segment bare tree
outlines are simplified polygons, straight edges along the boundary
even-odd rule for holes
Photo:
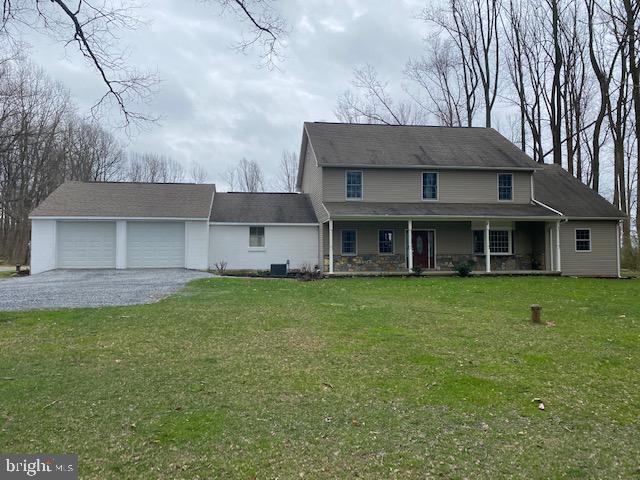
[[[638,162],[640,162],[640,59],[638,31],[640,26],[637,21],[640,10],[640,3],[636,0],[623,0],[625,18],[625,31],[629,52],[629,71],[632,83],[632,89],[631,94],[633,102],[634,114],[634,121],[633,129],[635,133],[635,155],[636,163],[635,180],[636,190],[635,207],[636,215],[635,219],[636,231],[636,235],[640,238],[637,233],[640,226],[640,168],[638,168]],[[627,163],[631,165],[631,158]]]
[[[134,182],[159,183],[182,183],[185,179],[185,171],[181,164],[174,160],[166,156],[153,153],[130,153],[129,159],[124,178],[129,181]]]
[[[259,192],[264,191],[264,176],[261,168],[257,162],[244,158],[234,167],[230,167],[223,173],[223,177],[230,191],[252,192]]]
[[[284,150],[282,153],[278,175],[276,181],[276,186],[278,190],[286,192],[295,192],[296,188],[298,171],[298,157],[296,152]]]
[[[209,176],[207,171],[199,162],[193,161],[190,166],[189,171],[189,176],[191,182],[199,184],[203,184],[207,182]]]
[[[483,95],[485,114],[485,127],[492,127],[492,111],[497,97],[500,66],[500,45],[499,22],[502,5],[501,0],[448,0],[445,7],[434,8],[425,10],[423,18],[444,30],[457,45],[463,67],[463,72],[469,79],[467,81],[469,93],[475,93],[474,83],[481,86]]]
[[[156,81],[155,76],[138,70],[129,63],[123,49],[117,46],[118,33],[123,30],[134,29],[141,23],[132,0],[103,0],[99,2],[60,0],[5,0],[1,7],[0,31],[8,38],[19,39],[26,29],[35,29],[66,45],[74,44],[79,54],[92,66],[105,86],[105,92],[91,110],[95,113],[110,104],[115,104],[122,114],[125,123],[153,120],[153,116],[134,110],[131,105],[136,101],[147,98],[153,91]],[[241,41],[235,46],[243,51],[252,46],[260,47],[262,57],[267,65],[272,65],[279,52],[286,29],[285,21],[273,8],[271,2],[263,0],[208,0],[208,3],[216,4],[223,12],[229,12],[245,24]]]
[[[596,0],[585,0],[587,11],[587,17],[589,36],[589,53],[591,66],[599,86],[600,98],[599,110],[594,121],[591,150],[592,160],[592,188],[597,192],[600,188],[600,152],[602,144],[601,133],[603,124],[606,117],[610,101],[609,97],[611,84],[618,58],[621,53],[622,45],[618,44],[611,48],[612,43],[608,32],[598,26],[606,25],[606,16],[602,16],[602,10]]]
[[[351,91],[345,92],[338,100],[338,104],[335,114],[340,120],[350,123],[374,123],[392,125],[418,124],[421,116],[409,102],[395,102],[388,92],[388,85],[380,80],[376,71],[372,66],[365,64],[364,68],[355,69],[352,84],[359,94],[355,94]]]
[[[412,98],[424,111],[428,111],[436,117],[441,125],[448,126],[462,126],[465,112],[464,79],[462,75],[463,65],[456,53],[454,44],[450,39],[442,40],[437,35],[430,43],[425,56],[417,60],[409,60],[405,68],[405,74],[419,89],[417,93],[413,93],[409,87],[404,88]],[[426,102],[422,100],[423,94],[426,98]]]
[[[65,180],[99,181],[119,180],[123,159],[122,148],[112,135],[95,122],[79,118],[66,90],[59,84],[50,80],[42,71],[28,64],[12,60],[7,62],[0,62],[0,257],[22,263],[26,261],[30,234],[29,213],[46,197]]]

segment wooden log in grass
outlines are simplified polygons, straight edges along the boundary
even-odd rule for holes
[[[541,309],[540,305],[536,304],[532,304],[534,305],[531,305],[531,319],[533,323],[541,323]]]

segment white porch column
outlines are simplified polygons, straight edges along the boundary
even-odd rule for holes
[[[333,220],[329,220],[329,273],[334,273],[334,246],[333,225]]]
[[[555,234],[556,238],[556,271],[561,272],[561,254],[560,233],[560,221],[556,221],[556,230]]]
[[[413,251],[412,236],[413,224],[412,220],[408,220],[408,267],[409,271],[413,271]]]
[[[127,221],[116,221],[116,269],[127,269]]]
[[[490,259],[490,222],[486,221],[485,227],[484,238],[484,242],[485,264],[485,270],[487,273],[491,272]]]
[[[620,250],[621,230],[621,225],[622,221],[619,221],[616,227],[616,250],[617,272],[617,278],[621,278],[620,254]]]

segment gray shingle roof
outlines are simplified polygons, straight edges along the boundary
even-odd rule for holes
[[[243,223],[318,223],[308,195],[291,193],[232,193],[216,193],[210,220],[216,222]]]
[[[537,169],[538,164],[494,129],[474,127],[402,126],[359,124],[319,123],[305,123],[305,128],[320,166],[385,166],[408,167],[414,166],[513,169]]]
[[[330,202],[324,204],[332,217],[351,216],[388,216],[392,217],[411,216],[496,217],[555,217],[560,218],[556,214],[541,206],[526,204],[476,204],[440,203],[386,203],[364,202]]]
[[[534,173],[534,190],[536,199],[570,217],[610,218],[614,219],[626,216],[608,201],[568,173],[562,167],[555,165],[543,165],[543,169]]]
[[[71,216],[126,217],[189,218],[208,218],[213,194],[215,190],[214,185],[178,184],[95,182],[97,183],[87,183],[71,181],[61,185],[30,214],[34,216]]]

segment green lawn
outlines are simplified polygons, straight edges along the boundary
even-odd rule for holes
[[[640,280],[546,278],[337,279],[306,283],[278,280],[210,279],[193,282],[185,291],[155,305],[29,313],[0,313],[0,450],[6,452],[77,452],[80,456],[81,478],[238,478],[242,479],[339,478],[640,478]],[[529,305],[540,302],[547,325],[529,324]],[[547,409],[540,410],[535,398],[541,399]]]

